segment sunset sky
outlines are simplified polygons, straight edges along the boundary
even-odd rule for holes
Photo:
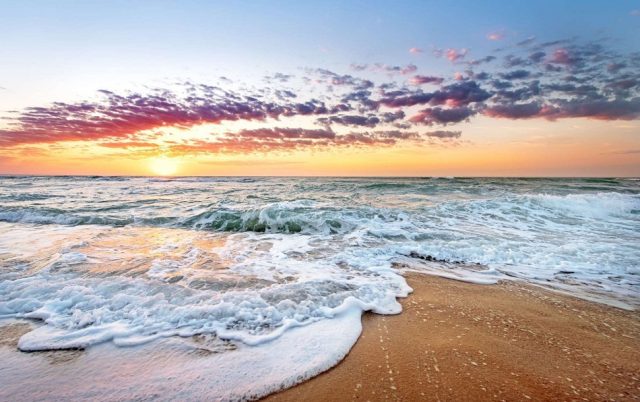
[[[393,1],[258,1],[236,2],[190,1],[0,1],[0,174],[203,175],[498,176],[640,176],[640,1],[552,1]]]

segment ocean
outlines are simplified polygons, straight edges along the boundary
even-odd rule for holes
[[[140,354],[141,346],[164,348],[189,347],[210,352],[208,360],[171,361],[181,367],[178,381],[200,381],[191,374],[211,372],[205,388],[224,399],[241,399],[259,396],[298,382],[331,367],[343,358],[361,334],[361,313],[401,314],[398,299],[412,292],[401,273],[416,271],[490,286],[500,280],[518,281],[626,309],[640,307],[640,180],[616,178],[323,178],[197,177],[154,178],[142,177],[58,177],[4,176],[0,178],[0,319],[31,321],[32,328],[18,339],[20,351],[85,349],[108,355],[105,348],[119,351],[118,363]],[[106,369],[95,359],[95,377]],[[58,398],[90,394],[67,394],[62,386]]]

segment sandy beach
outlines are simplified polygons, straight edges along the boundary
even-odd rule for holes
[[[363,334],[349,354],[338,366],[298,386],[266,398],[267,401],[410,400],[640,400],[640,314],[553,293],[536,287],[507,281],[490,287],[411,273],[407,278],[415,293],[402,301],[404,311],[400,315],[390,316],[367,314],[363,317]]]
[[[509,281],[493,285],[480,285],[421,274],[409,274],[405,277],[415,292],[402,300],[403,312],[398,315],[364,314],[362,335],[345,359],[335,367],[290,389],[268,396],[266,401],[422,400],[639,400],[640,395],[640,316],[637,311],[629,311],[563,295],[530,285]],[[0,327],[0,373],[7,383],[0,390],[1,400],[81,400],[90,396],[100,400],[206,400],[219,398],[220,384],[214,383],[226,356],[238,361],[242,355],[229,345],[193,338],[170,337],[141,347],[121,348],[105,343],[82,351],[70,350],[22,353],[17,350],[18,339],[33,328],[34,322],[11,321]],[[259,382],[267,373],[259,373],[257,364],[260,360],[256,350],[248,351],[250,361],[256,364],[245,372],[251,383]],[[297,369],[282,350],[278,360],[282,369],[289,371]],[[30,387],[20,386],[20,380],[27,377]],[[294,335],[284,340],[285,344],[297,341]]]

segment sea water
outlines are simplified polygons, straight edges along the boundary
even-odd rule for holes
[[[140,346],[210,351],[205,359],[172,359],[171,368],[150,365],[148,374],[131,379],[115,399],[154,396],[195,398],[183,388],[205,392],[215,400],[254,398],[304,380],[338,363],[359,337],[361,313],[400,314],[398,299],[412,292],[401,273],[411,270],[484,284],[513,279],[627,309],[640,307],[640,181],[635,179],[391,178],[45,177],[0,177],[0,319],[29,321],[31,328],[19,338],[18,347],[25,352],[76,349],[88,350],[97,359],[82,357],[69,367],[104,378],[114,363],[141,355]],[[4,398],[13,395],[76,398],[104,396],[79,382],[50,393],[45,382],[30,393],[17,386],[5,388]],[[47,375],[69,382],[69,376],[54,370]],[[105,348],[118,349],[117,357],[109,358]],[[29,362],[22,371],[37,371]]]

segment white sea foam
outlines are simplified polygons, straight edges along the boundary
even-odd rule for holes
[[[133,229],[115,231],[105,227],[96,227],[96,240],[75,247],[77,251],[61,254],[37,274],[0,282],[0,317],[18,317],[43,320],[47,324],[23,336],[19,343],[20,349],[27,351],[55,349],[84,348],[106,341],[121,345],[134,345],[169,336],[189,336],[201,333],[212,333],[250,345],[257,345],[275,339],[291,328],[334,317],[348,305],[385,314],[399,313],[401,309],[395,298],[406,296],[410,290],[402,278],[386,265],[363,267],[338,266],[331,258],[343,258],[339,252],[328,260],[312,253],[316,250],[309,245],[310,236],[303,235],[221,235],[226,242],[207,251],[189,245],[202,240],[206,233],[191,232],[178,247],[146,247],[165,254],[163,258],[152,254],[142,261],[140,255],[120,256],[119,261],[128,264],[134,261],[147,267],[137,277],[119,276],[103,266],[103,244],[119,243],[130,236],[144,238],[145,234]],[[168,238],[180,238],[185,231],[170,229],[154,229],[155,238],[161,242]],[[220,272],[211,273],[198,259],[209,261],[216,256],[221,263],[229,264]],[[69,241],[60,241],[59,247],[64,249],[76,239],[71,230]],[[109,276],[89,274],[93,269],[103,269]],[[171,281],[179,272],[181,280]]]
[[[188,338],[165,338],[153,345],[114,349],[110,344],[99,345],[66,361],[64,369],[53,369],[45,357],[18,355],[6,348],[0,349],[1,367],[12,367],[3,372],[3,385],[0,389],[0,399],[7,401],[32,400],[149,400],[172,401],[178,399],[188,401],[203,400],[228,401],[254,399],[294,385],[325,371],[341,361],[361,334],[360,316],[363,306],[348,302],[329,320],[320,320],[305,326],[291,328],[279,337],[258,346],[250,346],[236,342],[232,348],[215,349],[204,343],[195,343]]]

